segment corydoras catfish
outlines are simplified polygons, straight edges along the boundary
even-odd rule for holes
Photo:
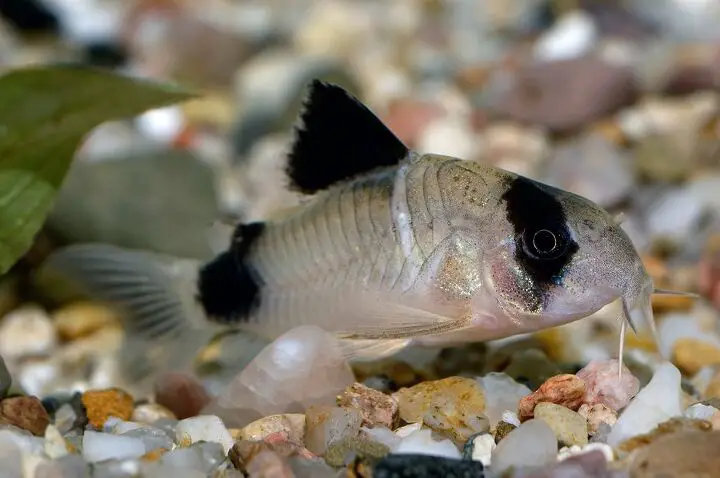
[[[72,272],[105,298],[126,304],[134,315],[132,330],[151,344],[177,330],[201,330],[211,323],[251,330],[271,339],[295,326],[312,323],[336,334],[349,358],[377,358],[391,354],[413,343],[432,344],[492,340],[564,324],[586,317],[612,302],[621,299],[627,324],[639,315],[652,324],[650,297],[655,288],[636,250],[614,217],[588,199],[509,172],[471,161],[410,150],[363,104],[336,85],[312,81],[288,157],[287,175],[291,187],[308,198],[281,218],[236,225],[228,249],[205,264],[185,268],[183,273],[163,274],[143,254],[100,245],[73,246],[53,258],[56,266]]]

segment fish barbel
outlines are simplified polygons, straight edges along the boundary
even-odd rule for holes
[[[501,169],[471,161],[410,150],[363,104],[336,85],[313,81],[288,156],[287,174],[291,188],[306,195],[305,201],[281,217],[236,226],[228,248],[207,263],[187,265],[182,272],[162,270],[144,253],[96,244],[74,245],[51,258],[55,265],[90,286],[99,297],[123,304],[133,313],[132,332],[151,345],[176,332],[206,329],[211,324],[242,328],[271,339],[298,325],[315,324],[336,335],[349,358],[380,358],[414,343],[435,344],[493,340],[564,324],[586,317],[612,302],[622,300],[624,318],[622,331],[639,316],[653,325],[650,298],[655,289],[632,242],[614,217],[590,200]]]

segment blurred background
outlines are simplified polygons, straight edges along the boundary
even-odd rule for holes
[[[720,341],[705,332],[716,327],[720,302],[720,103],[720,2],[713,0],[128,0],[0,0],[0,64],[4,69],[39,63],[87,64],[128,74],[176,82],[200,93],[197,99],[96,128],[82,145],[48,222],[30,252],[0,283],[0,352],[24,391],[34,394],[108,386],[120,380],[115,359],[125,333],[115,312],[92,301],[36,280],[44,262],[57,249],[73,243],[99,242],[191,259],[206,260],[229,240],[227,224],[264,218],[297,202],[296,195],[286,190],[282,170],[306,84],[315,77],[340,84],[364,101],[409,147],[495,165],[579,193],[624,216],[624,223],[659,287],[702,293],[699,303],[683,297],[655,297],[654,306],[666,338],[686,334]],[[594,319],[537,335],[547,354],[565,362],[578,363],[614,353],[617,311],[609,310]],[[198,353],[197,371],[217,370],[218,363],[239,370],[259,346],[224,345],[222,337]],[[652,349],[650,340],[642,336],[628,338],[631,348]]]

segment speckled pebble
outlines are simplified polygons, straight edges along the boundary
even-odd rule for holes
[[[618,417],[617,412],[603,404],[596,404],[594,405],[584,404],[578,409],[578,413],[582,416],[586,418],[588,427],[588,434],[592,436],[596,434],[600,428],[602,424],[606,424],[610,426],[614,425],[617,421]]]
[[[398,417],[398,406],[397,399],[393,397],[359,383],[355,383],[349,387],[338,397],[337,402],[338,406],[343,407],[354,408],[360,411],[363,419],[363,426],[384,426],[391,429],[397,427]]]
[[[126,392],[118,388],[113,388],[104,390],[89,390],[82,394],[82,403],[86,410],[89,421],[95,428],[100,429],[109,417],[116,417],[125,420],[130,420],[134,409],[132,396]]]

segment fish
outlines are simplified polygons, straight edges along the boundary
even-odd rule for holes
[[[173,268],[161,265],[146,253],[102,244],[75,244],[48,258],[50,269],[74,277],[96,296],[125,307],[130,313],[129,334],[147,349],[160,350],[160,344],[184,337],[198,340],[211,329],[247,330],[270,340],[299,325],[314,324],[335,335],[349,360],[370,360],[389,356],[407,347],[494,340],[565,324],[585,318],[618,299],[622,304],[622,335],[642,319],[655,331],[650,298],[653,293],[683,293],[656,289],[639,255],[617,218],[585,197],[479,162],[411,150],[364,104],[341,87],[315,79],[310,84],[287,156],[287,187],[302,194],[302,201],[277,216],[235,225],[226,247],[209,260]],[[175,360],[189,357],[188,348],[168,346]],[[131,358],[148,357],[129,346],[125,352]]]

